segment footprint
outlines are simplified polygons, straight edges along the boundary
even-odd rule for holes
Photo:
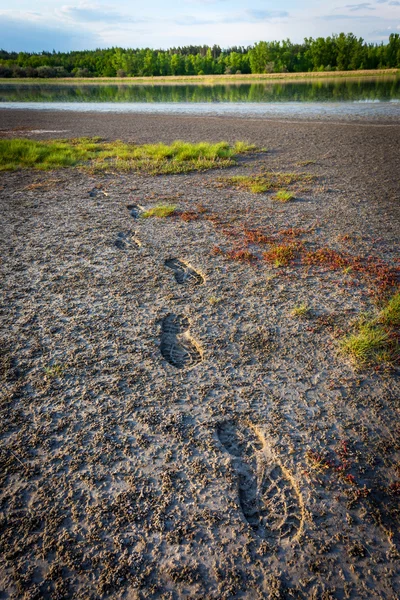
[[[161,338],[160,351],[165,360],[174,366],[179,369],[192,367],[199,363],[202,359],[201,354],[193,341],[188,334],[189,326],[189,320],[184,316],[169,314],[163,319],[161,329]]]
[[[117,238],[114,242],[114,244],[118,249],[122,250],[126,250],[129,246],[134,246],[138,248],[141,246],[140,242],[139,242],[132,237],[122,232],[118,233]]]
[[[89,192],[89,196],[91,197],[95,197],[100,193],[101,193],[105,196],[108,196],[108,193],[104,191],[101,187],[102,186],[98,187],[97,186],[93,188]]]
[[[279,541],[286,539],[293,541],[299,538],[303,530],[304,524],[304,506],[300,491],[290,472],[276,458],[261,435],[251,427],[241,427],[231,422],[224,422],[217,427],[217,434],[220,442],[232,457],[232,462],[238,476],[238,487],[239,499],[242,511],[248,523],[259,537]]]
[[[127,208],[130,212],[131,216],[135,219],[137,219],[138,218],[140,214],[141,208],[139,205],[135,204],[131,204],[127,205]]]
[[[165,260],[165,266],[173,270],[174,272],[175,278],[178,284],[200,285],[204,282],[204,278],[196,271],[191,267],[182,261],[173,257],[172,259]]]

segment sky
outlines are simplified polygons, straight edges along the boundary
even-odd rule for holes
[[[373,0],[365,2],[354,0],[333,0],[330,4],[317,0],[249,0],[245,3],[239,0],[140,0],[98,0],[94,2],[75,0],[65,4],[55,0],[0,0],[0,48],[10,51],[61,51],[103,48],[114,46],[137,48],[137,47],[166,48],[194,44],[219,44],[223,49],[234,45],[249,46],[261,40],[280,40],[288,38],[295,42],[301,42],[306,37],[325,37],[334,33],[351,32],[369,42],[386,42],[390,33],[400,33],[400,0]]]

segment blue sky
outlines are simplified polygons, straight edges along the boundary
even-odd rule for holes
[[[391,32],[400,32],[400,0],[373,0],[365,2],[354,0],[335,0],[329,5],[319,0],[250,0],[245,4],[238,0],[149,0],[143,2],[124,0],[97,0],[93,2],[74,0],[65,3],[54,0],[17,0],[11,1],[0,0],[0,18],[1,28],[0,47],[7,50],[26,51],[86,49],[115,46],[164,48],[193,44],[219,44],[223,47],[235,45],[249,45],[261,40],[278,40],[288,38],[298,43],[305,37],[325,36],[343,31],[350,32],[372,42],[386,41]]]

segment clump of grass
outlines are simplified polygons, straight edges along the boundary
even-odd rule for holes
[[[264,259],[268,262],[273,263],[275,267],[280,268],[278,267],[286,266],[292,261],[293,261],[297,253],[299,248],[299,244],[284,244],[280,245],[273,245],[268,251],[263,254]]]
[[[170,217],[176,213],[176,205],[159,205],[141,213],[141,218],[149,218],[153,217],[162,218]]]
[[[292,192],[285,190],[279,190],[272,199],[278,201],[285,203],[290,201],[293,200],[295,196]]]
[[[391,327],[395,328],[400,326],[400,291],[391,297],[384,308],[380,312],[377,318],[377,322],[387,327]]]
[[[233,147],[235,152],[235,153],[240,154],[253,152],[257,151],[257,147],[254,145],[247,142],[241,141],[236,141]],[[266,147],[261,149],[262,153],[267,151]]]
[[[309,183],[315,180],[315,176],[308,173],[280,172],[265,172],[260,174],[251,176],[243,176],[243,175],[224,178],[220,178],[220,184],[225,187],[233,187],[236,189],[242,189],[250,191],[254,193],[266,193],[272,191],[278,191],[280,188],[290,186],[299,183]]]
[[[98,138],[77,138],[73,139],[38,141],[23,139],[14,139],[0,140],[0,170],[14,170],[26,168],[44,170],[82,165],[93,170],[108,170],[141,171],[152,174],[184,173],[189,171],[228,167],[235,164],[237,155],[254,151],[256,147],[241,141],[231,146],[226,142],[214,143],[202,142],[195,144],[178,140],[169,145],[160,143],[139,145],[125,143],[121,141],[105,142]]]
[[[310,314],[311,310],[309,306],[305,303],[302,303],[292,309],[291,314],[294,317],[298,317],[302,318],[306,317]]]
[[[269,186],[265,184],[255,182],[257,183],[251,184],[250,184],[249,188],[251,192],[257,194],[261,193],[265,193],[269,191]]]
[[[342,352],[350,357],[355,364],[368,365],[384,363],[394,363],[399,361],[399,334],[398,329],[400,322],[400,292],[397,292],[388,302],[375,318],[363,317],[355,324],[355,331],[341,340],[340,345]]]
[[[216,305],[222,302],[222,299],[214,296],[212,296],[208,298],[208,301],[210,305]]]
[[[65,370],[64,366],[60,364],[55,364],[51,366],[44,367],[45,379],[50,380],[55,379],[62,376]]]
[[[53,141],[52,143],[35,141],[24,139],[10,139],[6,140],[0,140],[0,171],[12,171],[21,168],[33,168],[41,170],[47,170],[59,167],[71,167],[86,159],[87,153],[85,149],[77,147],[71,143],[67,144],[60,141]]]

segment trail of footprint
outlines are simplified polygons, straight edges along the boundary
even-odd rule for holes
[[[118,249],[122,250],[126,250],[128,247],[133,246],[137,248],[139,248],[141,244],[131,236],[128,235],[122,232],[118,233],[117,238],[114,242],[114,244]]]
[[[141,210],[142,210],[140,206],[136,204],[130,204],[126,206],[128,207],[126,208],[130,211],[130,215],[135,219],[136,219],[139,217]]]
[[[224,422],[217,427],[217,434],[220,442],[232,457],[232,462],[238,474],[238,484],[239,500],[244,516],[257,535],[262,538],[271,538],[277,541],[288,539],[292,541],[299,538],[304,526],[304,506],[301,494],[291,473],[273,455],[265,440],[251,427],[241,427],[231,422]]]
[[[161,338],[160,351],[165,360],[174,366],[179,369],[192,367],[201,362],[202,358],[200,353],[195,344],[190,337],[188,333],[189,327],[189,321],[185,316],[170,314],[163,319],[161,329]]]
[[[182,261],[175,258],[165,260],[165,266],[173,270],[174,272],[175,278],[178,284],[200,285],[204,282],[204,278],[196,271],[191,267]]]

